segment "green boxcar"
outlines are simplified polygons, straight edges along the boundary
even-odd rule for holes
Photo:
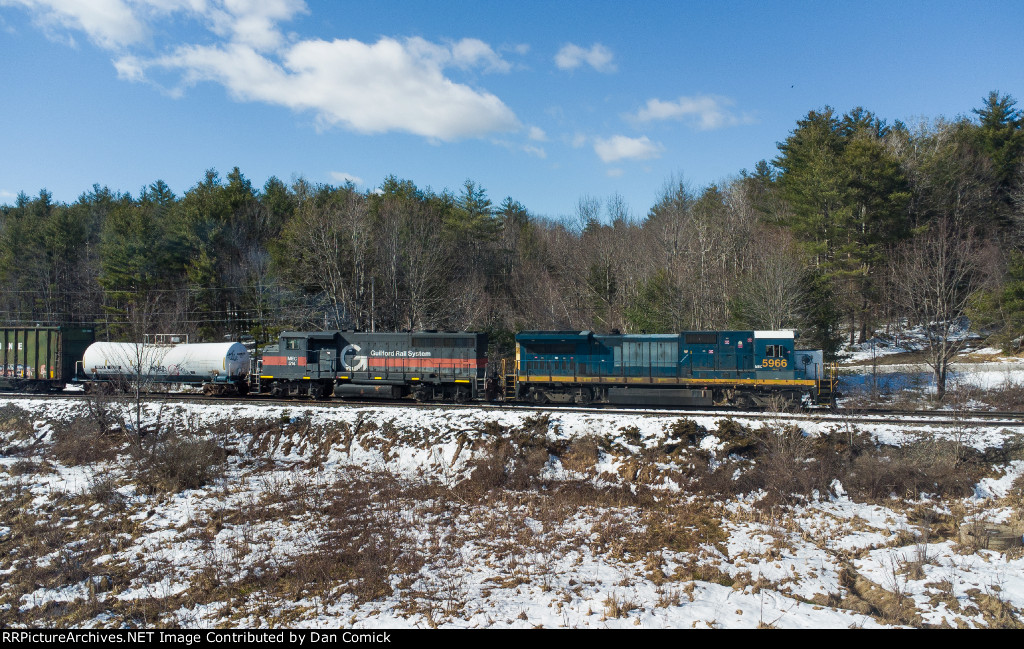
[[[73,327],[0,327],[0,390],[39,392],[62,390],[75,374],[77,363],[81,360],[86,348],[94,342],[95,337],[93,328]]]

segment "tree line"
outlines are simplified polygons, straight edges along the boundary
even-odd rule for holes
[[[502,352],[509,349],[514,331],[535,328],[659,333],[721,328],[799,328],[802,343],[836,353],[842,341],[864,341],[880,329],[918,325],[929,334],[937,374],[956,348],[954,332],[966,316],[1008,348],[1020,348],[1024,327],[1024,119],[1013,98],[993,91],[970,115],[915,124],[890,123],[862,107],[840,114],[831,107],[809,111],[778,146],[778,155],[725,181],[698,188],[679,178],[670,179],[646,215],[632,214],[621,196],[580,198],[571,219],[540,218],[511,196],[494,205],[484,188],[468,179],[457,192],[417,187],[413,181],[390,176],[375,190],[272,178],[257,188],[236,167],[223,178],[213,169],[180,196],[159,179],[134,196],[97,185],[70,204],[56,203],[46,190],[0,207],[0,318],[7,323],[96,323],[102,336],[125,337],[141,330],[186,333],[205,341],[250,335],[262,344],[284,329],[464,329],[489,331]]]

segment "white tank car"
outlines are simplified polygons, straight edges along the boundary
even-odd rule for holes
[[[239,343],[209,343],[168,345],[147,345],[135,343],[119,343],[97,342],[88,347],[83,356],[83,371],[87,377],[103,378],[140,375],[168,382],[201,382],[205,380],[243,380],[249,372],[250,354],[247,348]]]
[[[250,354],[248,349],[240,343],[214,343],[182,344],[172,347],[163,359],[163,364],[169,375],[197,375],[211,378],[218,377],[226,377],[237,380],[243,379],[248,375],[250,367]]]
[[[159,366],[163,357],[170,348],[136,343],[123,343],[95,342],[84,351],[82,363],[83,372],[88,376],[102,378],[108,377],[131,376],[138,374],[149,374],[152,367]]]

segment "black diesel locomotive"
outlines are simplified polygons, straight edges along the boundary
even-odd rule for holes
[[[447,333],[430,331],[406,333],[382,333],[339,331],[318,332],[283,332],[277,345],[266,348],[257,368],[258,391],[278,396],[339,397],[372,397],[396,399],[411,396],[419,401],[448,401],[461,402],[486,398],[488,335],[479,333]]]

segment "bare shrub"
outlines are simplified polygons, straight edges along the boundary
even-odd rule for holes
[[[14,433],[13,438],[25,438],[30,437],[35,433],[32,423],[31,413],[19,407],[10,404],[6,404],[0,407],[0,431],[7,433]]]
[[[552,451],[562,449],[550,449],[546,438],[530,428],[512,433],[512,438],[493,438],[474,461],[470,463],[471,477],[459,485],[460,491],[469,491],[474,497],[498,488],[517,489],[526,489],[535,484],[539,478],[540,474],[547,465]]]
[[[810,496],[814,490],[823,490],[836,477],[837,467],[833,449],[820,449],[815,439],[806,437],[797,426],[774,427],[769,424],[753,431],[728,419],[720,423],[717,435],[723,440],[724,451],[719,451],[716,455],[729,454],[719,461],[705,452],[706,470],[692,470],[689,476],[698,490],[717,495],[734,495],[759,491],[764,491],[767,495],[759,502],[764,506],[791,504],[796,500]]]
[[[54,430],[52,450],[57,459],[66,465],[79,466],[114,460],[117,456],[119,440],[98,424],[96,419],[88,416],[78,417],[69,422],[52,422]]]
[[[964,497],[973,492],[973,486],[981,476],[982,465],[971,457],[960,459],[967,453],[963,447],[950,440],[933,438],[899,447],[886,446],[873,453],[865,453],[854,458],[843,484],[851,494],[870,500],[883,500],[894,494],[902,497],[917,498],[923,493],[936,494],[945,497]]]
[[[707,434],[707,430],[692,419],[682,418],[675,421],[669,428],[667,438],[670,443],[674,442],[683,443],[693,446],[697,445]]]
[[[117,480],[112,476],[108,474],[101,474],[90,479],[89,484],[88,493],[95,502],[105,505],[115,510],[120,510],[124,508],[124,498],[118,491]]]
[[[978,398],[997,410],[1002,411],[1019,412],[1024,401],[1024,383],[1012,380],[1008,380],[1000,386],[987,390]]]
[[[30,459],[22,459],[11,464],[8,470],[12,476],[26,476],[44,472],[47,470],[46,464]]]
[[[760,506],[793,504],[814,494],[827,493],[833,480],[839,480],[851,496],[870,501],[884,500],[893,495],[916,498],[925,493],[954,498],[969,495],[988,463],[1016,455],[1015,444],[981,453],[971,447],[972,431],[966,428],[961,433],[954,429],[951,437],[928,437],[899,447],[877,444],[867,435],[853,431],[846,435],[804,436],[798,427],[773,428],[766,425],[754,431],[729,421],[721,423],[717,434],[722,439],[725,452],[694,451],[693,461],[686,475],[692,489],[715,496],[731,496],[763,490],[767,495],[758,502]]]
[[[153,442],[146,451],[144,457],[139,458],[140,478],[143,484],[151,490],[173,492],[198,488],[207,484],[216,476],[218,468],[224,458],[224,451],[216,442],[190,432],[172,432]]]
[[[814,489],[823,487],[829,483],[814,470],[817,466],[817,458],[812,457],[813,448],[797,426],[786,426],[777,431],[765,426],[752,433],[756,441],[754,466],[741,478],[741,482],[766,491],[767,495],[762,501],[763,505],[792,504],[795,498],[809,494]]]

